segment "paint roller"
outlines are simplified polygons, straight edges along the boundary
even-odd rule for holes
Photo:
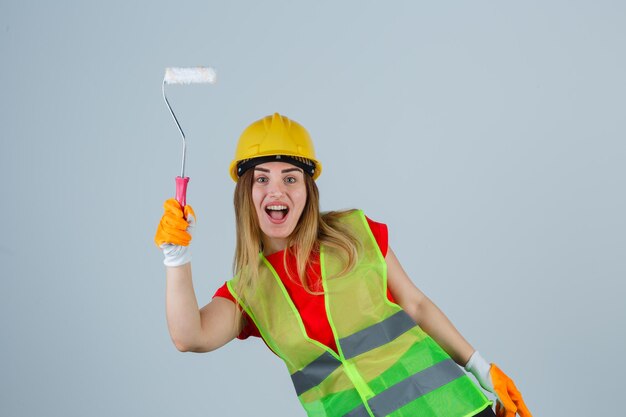
[[[181,175],[176,177],[176,200],[180,203],[183,208],[186,204],[186,195],[187,185],[190,178],[185,176],[186,153],[186,137],[176,116],[166,96],[166,85],[181,85],[207,83],[212,84],[216,84],[216,73],[214,69],[210,67],[171,67],[165,69],[165,74],[162,85],[162,89],[163,97],[181,135],[183,141],[182,160]]]

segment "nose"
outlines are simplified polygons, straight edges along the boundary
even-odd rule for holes
[[[275,189],[268,192],[269,197],[278,199],[279,198],[283,196],[283,194],[282,190],[278,189]]]
[[[284,193],[283,184],[280,182],[275,182],[270,185],[270,186],[268,190],[268,196],[272,197],[273,198],[278,198],[282,197]]]

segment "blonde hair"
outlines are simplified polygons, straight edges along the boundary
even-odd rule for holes
[[[288,254],[295,256],[297,268],[297,278],[306,291],[312,294],[320,294],[321,292],[310,288],[307,276],[307,271],[311,265],[311,255],[316,252],[320,252],[321,244],[338,250],[344,260],[344,269],[337,275],[340,276],[350,271],[356,263],[358,255],[359,241],[354,234],[340,223],[340,217],[354,210],[319,213],[319,191],[315,182],[310,176],[305,174],[304,178],[307,195],[305,206],[294,230],[288,239],[288,248],[284,251],[283,262],[288,275],[291,280],[296,280],[287,265]],[[234,194],[234,201],[236,221],[236,247],[233,265],[234,274],[239,275],[238,284],[236,290],[238,294],[243,294],[242,288],[252,288],[259,274],[259,257],[262,250],[262,234],[252,197],[252,189],[254,178],[253,170],[248,170],[238,180]]]

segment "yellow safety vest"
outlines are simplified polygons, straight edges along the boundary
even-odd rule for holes
[[[355,233],[362,245],[356,267],[346,275],[337,277],[343,266],[341,255],[335,249],[321,247],[320,260],[326,310],[335,339],[338,353],[308,336],[301,318],[276,271],[262,254],[258,281],[252,287],[236,293],[238,276],[228,282],[230,291],[257,326],[265,342],[286,364],[298,396],[309,417],[383,417],[463,417],[475,415],[491,404],[484,394],[438,344],[421,329],[400,306],[387,299],[386,263],[362,212],[356,210],[345,214],[341,221]]]

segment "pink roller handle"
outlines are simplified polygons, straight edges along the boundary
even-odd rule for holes
[[[186,205],[186,197],[187,185],[189,181],[189,177],[185,177],[183,178],[177,175],[176,180],[176,200],[180,203],[181,207],[185,207]]]

